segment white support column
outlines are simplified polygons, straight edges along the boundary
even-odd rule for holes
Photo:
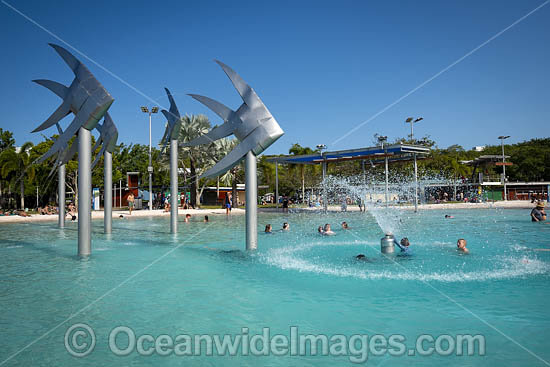
[[[178,223],[178,166],[177,162],[178,158],[178,140],[173,138],[170,142],[170,180],[171,194],[170,198],[171,210],[170,233],[177,233]]]
[[[246,250],[256,250],[258,241],[257,238],[257,159],[253,152],[249,151],[246,156],[245,163],[245,179],[246,201],[246,209],[245,213],[246,219]]]
[[[58,203],[59,211],[58,224],[59,228],[65,228],[65,199],[66,195],[65,190],[65,178],[66,172],[65,165],[60,165],[58,172]]]
[[[112,174],[112,153],[105,151],[104,156],[104,233],[108,234],[112,232]]]
[[[91,171],[91,132],[83,127],[81,127],[78,134],[78,210],[78,256],[87,256],[91,255]]]

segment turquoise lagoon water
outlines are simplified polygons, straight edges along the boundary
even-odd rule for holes
[[[116,326],[127,326],[138,335],[223,334],[261,334],[264,327],[270,327],[270,333],[290,336],[290,328],[296,326],[299,334],[347,335],[361,334],[404,335],[407,349],[414,347],[418,335],[467,334],[485,336],[486,355],[415,356],[369,355],[363,364],[377,366],[411,365],[416,366],[483,366],[490,365],[537,366],[550,359],[550,324],[548,301],[550,297],[550,252],[532,251],[536,248],[549,248],[550,225],[530,223],[528,210],[493,210],[426,211],[394,213],[396,235],[409,237],[415,253],[411,258],[383,258],[378,251],[383,232],[371,215],[362,213],[304,214],[259,214],[259,226],[270,222],[277,230],[285,220],[292,226],[289,233],[259,234],[259,250],[252,254],[244,253],[244,216],[211,216],[211,223],[180,223],[178,236],[167,234],[169,218],[127,218],[114,221],[113,235],[102,234],[102,221],[93,222],[93,256],[87,261],[75,257],[77,225],[69,222],[65,230],[56,229],[55,223],[4,224],[0,228],[0,363],[6,366],[24,365],[89,366],[115,365],[156,366],[286,366],[290,365],[327,366],[351,364],[348,356],[291,355],[245,356],[216,356],[141,355],[135,351],[126,356],[117,356],[109,348],[108,336]],[[85,357],[77,358],[67,352],[64,341],[68,327],[83,322],[93,329],[96,337],[95,349]],[[316,227],[330,222],[338,233],[330,238],[316,235]],[[456,254],[456,239],[467,238],[471,254],[467,256]],[[350,231],[339,230],[338,223],[345,220],[352,226]],[[356,262],[353,257],[365,253],[371,262]],[[443,214],[453,214],[455,219],[445,220]]]

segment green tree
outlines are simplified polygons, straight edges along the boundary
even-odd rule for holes
[[[0,162],[1,174],[3,178],[7,178],[10,176],[14,176],[16,184],[18,182],[20,186],[20,206],[23,211],[25,208],[25,180],[28,184],[34,180],[35,172],[34,167],[30,158],[29,151],[34,145],[30,142],[26,142],[20,147],[18,152],[14,149],[7,149],[0,153]]]
[[[292,146],[289,150],[289,154],[296,155],[307,155],[315,153],[315,151],[308,147],[303,147],[301,146],[297,143],[296,143],[292,145]],[[299,167],[301,180],[302,200],[305,200],[305,177],[306,165],[304,164],[298,164]]]

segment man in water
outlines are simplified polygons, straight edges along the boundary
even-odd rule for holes
[[[540,201],[538,201],[536,207],[532,209],[531,214],[530,213],[532,222],[538,222],[545,221],[546,219],[546,214],[544,210],[544,202]]]
[[[401,255],[406,256],[411,256],[413,253],[410,247],[410,243],[407,237],[401,239],[400,243],[398,243],[394,238],[394,241],[395,245],[399,247],[401,250]]]
[[[346,223],[348,222],[343,221],[345,222],[342,222],[341,226],[343,227],[341,228],[345,230],[350,229],[349,225]]]
[[[459,239],[457,242],[457,250],[458,252],[462,252],[466,254],[470,253],[466,246],[467,244],[466,240],[464,239]]]
[[[282,231],[288,231],[290,230],[289,223],[285,222],[284,224],[283,222]]]

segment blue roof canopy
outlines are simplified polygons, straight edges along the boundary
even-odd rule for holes
[[[289,164],[319,164],[325,161],[330,162],[337,162],[349,160],[370,160],[374,161],[382,158],[389,157],[389,162],[400,161],[406,161],[413,158],[413,154],[417,154],[417,158],[423,158],[430,153],[430,148],[426,146],[402,144],[396,144],[380,147],[381,146],[346,150],[329,152],[317,153],[309,155],[288,155],[268,158],[267,161]]]

